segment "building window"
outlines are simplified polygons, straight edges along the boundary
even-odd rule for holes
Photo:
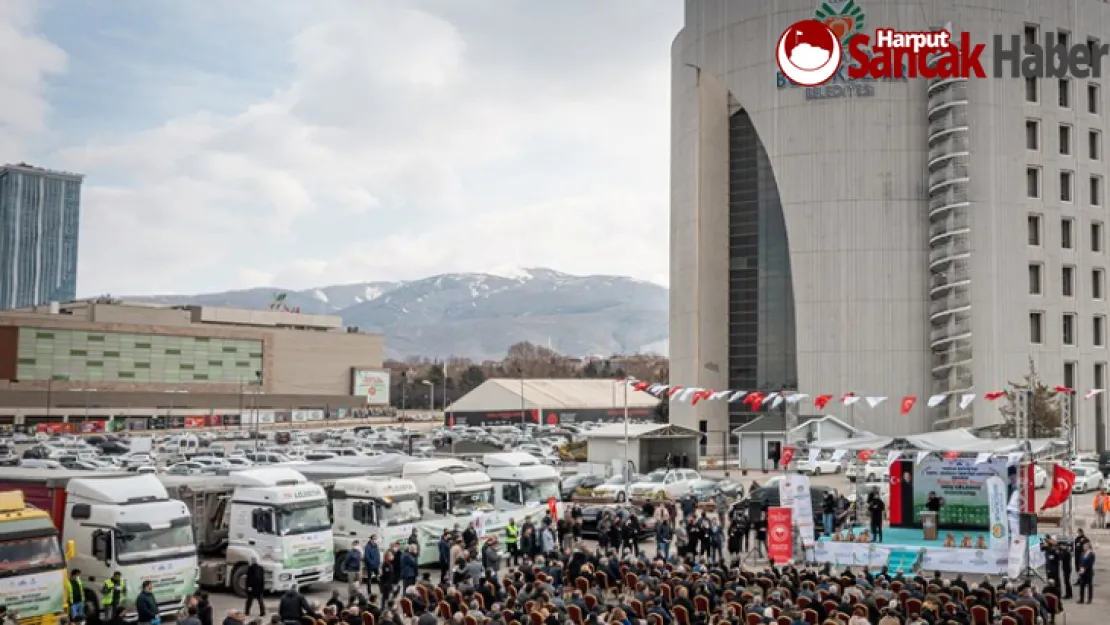
[[[1092,298],[1096,300],[1100,300],[1103,298],[1104,286],[1104,272],[1100,267],[1092,270],[1091,277],[1092,275],[1092,283],[1091,288]]]
[[[1072,266],[1064,266],[1062,269],[1061,280],[1062,278],[1062,295],[1066,297],[1074,297],[1074,280],[1075,268]]]
[[[1094,347],[1104,347],[1105,345],[1104,335],[1105,323],[1105,317],[1101,315],[1097,315],[1093,317],[1092,332],[1092,339]]]
[[[1073,173],[1069,171],[1061,171],[1059,176],[1060,184],[1060,202],[1072,202],[1073,192],[1072,186],[1073,184]]]
[[[1097,161],[1101,159],[1101,135],[1100,131],[1091,129],[1088,133],[1088,159]]]
[[[1101,222],[1092,222],[1090,226],[1090,248],[1092,252],[1101,253],[1103,246],[1103,227]]]
[[[1089,185],[1089,201],[1091,206],[1101,206],[1101,186],[1102,178],[1096,175],[1090,176]]]
[[[1098,84],[1087,84],[1087,108],[1089,113],[1098,115],[1100,111],[1100,89]]]
[[[1034,344],[1041,344],[1043,341],[1043,312],[1031,312],[1029,316],[1030,324],[1030,342]]]
[[[1042,295],[1042,265],[1038,263],[1033,263],[1029,265],[1029,293],[1032,295]]]
[[[1026,142],[1028,150],[1035,151],[1039,149],[1039,122],[1036,120],[1026,120]]]
[[[1076,317],[1074,313],[1065,313],[1062,318],[1062,341],[1064,345],[1073,346],[1076,344],[1076,326],[1075,321]]]
[[[1027,183],[1027,198],[1038,199],[1041,197],[1040,192],[1040,169],[1036,167],[1027,167],[1026,177]]]
[[[1024,45],[1036,45],[1038,42],[1038,25],[1026,24],[1024,27]]]
[[[1070,389],[1076,387],[1076,363],[1072,361],[1065,361],[1064,366],[1063,377],[1064,386]]]
[[[1069,125],[1059,125],[1059,152],[1061,155],[1070,156],[1072,153],[1071,138],[1072,140],[1072,127]]]
[[[1089,58],[1098,58],[1096,55],[1100,43],[1098,39],[1089,37],[1087,40],[1087,46],[1088,50]]]
[[[1070,218],[1065,218],[1061,220],[1061,247],[1064,249],[1073,249],[1073,227],[1074,221]]]
[[[1038,103],[1038,96],[1037,79],[1032,77],[1027,77],[1025,80],[1025,100],[1029,103]]]
[[[1070,108],[1070,80],[1061,77],[1058,82],[1058,96],[1059,106],[1062,108]]]
[[[1066,49],[1069,45],[1070,39],[1070,34],[1068,31],[1064,31],[1060,30],[1062,31],[1057,31],[1057,43],[1061,46]]]
[[[1027,228],[1028,244],[1032,246],[1037,246],[1041,245],[1041,216],[1039,215],[1032,214],[1027,216]]]

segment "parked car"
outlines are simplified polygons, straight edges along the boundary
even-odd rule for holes
[[[632,483],[630,489],[633,496],[642,497],[651,497],[662,491],[666,493],[667,497],[672,499],[681,497],[691,492],[692,486],[702,478],[697,471],[686,469],[660,469],[647,474],[641,481]]]
[[[5,445],[0,445],[0,466],[19,466],[19,458],[15,453],[12,447]]]
[[[593,489],[601,484],[606,480],[603,477],[589,474],[578,474],[563,478],[560,484],[560,493],[562,501],[566,502],[571,500],[574,493],[579,489]]]
[[[601,496],[607,496],[612,498],[618,502],[622,502],[626,500],[625,493],[626,489],[624,475],[616,475],[609,478],[602,483],[594,487],[594,491]],[[640,474],[633,474],[631,478],[631,483],[634,484],[646,477]]]
[[[886,458],[878,459],[873,458],[866,463],[855,461],[851,462],[845,472],[847,477],[850,482],[855,482],[860,479],[864,482],[875,482],[887,475],[889,470]]]
[[[796,464],[796,470],[804,474],[810,475],[835,474],[839,474],[842,469],[841,464],[830,459],[819,459],[812,461],[808,459],[801,459]]]
[[[654,535],[655,519],[645,514],[641,507],[621,504],[610,504],[606,505],[594,505],[582,507],[582,534],[583,538],[597,539],[597,525],[602,514],[605,510],[631,512],[637,514],[641,527],[641,540]]]
[[[1079,493],[1085,493],[1103,488],[1104,480],[1103,475],[1097,468],[1086,466],[1078,466],[1071,469],[1076,476],[1073,491]]]

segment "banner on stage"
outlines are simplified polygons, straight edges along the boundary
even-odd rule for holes
[[[793,556],[793,536],[792,509],[784,507],[770,507],[767,512],[768,534],[768,558],[778,564],[782,564],[792,562]]]
[[[1006,571],[1007,575],[1010,579],[1017,579],[1025,567],[1025,563],[1026,541],[1029,539],[1025,536],[1013,535],[1010,541],[1007,567]]]
[[[989,527],[991,523],[991,507],[987,491],[987,480],[996,476],[1001,479],[1007,476],[1007,459],[999,457],[993,458],[987,462],[979,463],[973,457],[950,460],[931,456],[920,462],[914,472],[913,499],[914,517],[918,518],[925,506],[930,490],[945,500],[940,512],[939,525]]]
[[[1009,542],[1009,533],[1007,529],[1007,508],[1006,485],[1002,478],[997,476],[991,476],[986,482],[989,510],[990,523],[989,528],[991,550],[1006,550]]]
[[[814,546],[816,537],[815,532],[813,506],[809,479],[804,475],[796,474],[788,477],[793,492],[792,505],[793,518],[797,525],[803,547],[808,549]]]

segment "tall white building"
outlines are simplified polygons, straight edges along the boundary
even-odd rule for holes
[[[780,74],[773,54],[781,32],[799,19],[820,19],[846,35],[882,27],[917,31],[945,27],[988,45],[982,64],[990,71],[994,34],[1042,40],[1048,31],[1079,44],[1110,38],[1110,6],[1102,0],[1048,0],[1032,3],[985,0],[745,0],[686,0],[685,26],[673,43],[670,351],[672,383],[688,386],[770,391],[788,387],[813,396],[824,393],[890,397],[874,410],[858,404],[853,414],[835,402],[826,410],[869,430],[894,434],[999,422],[998,405],[980,401],[961,411],[959,395],[1001,390],[1027,372],[1032,357],[1045,383],[1085,389],[1106,387],[1108,354],[1106,161],[1107,99],[1104,78],[863,81],[839,78],[815,90],[791,86]],[[675,423],[718,433],[751,417],[743,404],[707,400],[695,406],[673,402],[670,412]],[[1104,440],[1105,394],[1079,404],[1081,448]],[[907,394],[920,398],[909,416],[899,415],[899,400]],[[925,397],[945,393],[952,398],[937,408],[926,408]]]

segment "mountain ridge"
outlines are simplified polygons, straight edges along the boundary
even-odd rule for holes
[[[502,275],[476,272],[439,274],[409,281],[373,281],[295,289],[264,287],[188,295],[125,296],[124,300],[169,305],[199,305],[254,309],[269,309],[277,294],[284,294],[283,305],[306,313],[339,315],[347,326],[385,333],[387,357],[466,357],[475,360],[499,360],[511,344],[522,341],[545,345],[568,356],[608,355],[651,351],[666,354],[668,290],[664,286],[624,276],[608,275],[572,275],[545,268],[525,268]]]

